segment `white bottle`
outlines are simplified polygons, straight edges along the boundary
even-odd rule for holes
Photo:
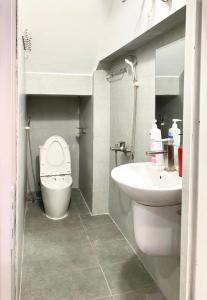
[[[172,119],[173,123],[171,128],[169,129],[168,136],[169,137],[173,139],[174,151],[174,162],[176,170],[178,169],[178,148],[180,145],[180,136],[181,130],[178,128],[177,123],[178,122],[182,122],[182,120],[178,119]]]
[[[162,139],[161,135],[161,131],[157,126],[157,120],[153,119],[155,120],[152,120],[152,127],[150,131],[150,150],[153,151],[161,151],[163,150],[162,145],[161,139]],[[151,161],[153,165],[158,166],[163,166],[163,154],[155,154],[151,156]]]

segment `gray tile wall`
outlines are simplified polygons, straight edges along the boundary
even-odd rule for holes
[[[30,129],[32,152],[32,156],[37,182],[39,181],[39,146],[43,144],[50,136],[55,135],[59,135],[63,137],[70,146],[71,159],[73,183],[73,187],[76,188],[79,186],[79,141],[77,137],[78,133],[79,121],[79,97],[49,96],[44,96],[38,95],[36,96],[27,96],[27,115],[31,117],[31,131]],[[30,158],[28,156],[29,165],[28,174],[30,181],[32,190],[40,190],[40,186],[38,184],[34,187],[32,175],[31,170]]]
[[[135,52],[138,61],[137,70],[138,79],[140,86],[138,90],[137,113],[136,139],[135,154],[135,162],[144,161],[148,160],[144,153],[149,147],[149,131],[151,127],[151,121],[155,114],[155,52],[157,48],[174,41],[180,38],[184,37],[184,27],[179,28],[157,38]],[[148,271],[149,271],[161,289],[168,300],[178,300],[179,296],[179,259],[163,257],[152,257],[145,255],[138,250],[135,242],[133,230],[133,221],[131,204],[131,200],[121,193],[112,180],[110,180],[109,199],[109,210],[111,215],[120,228],[123,233],[137,252]],[[111,111],[110,140],[111,145],[120,140],[124,140],[129,144],[130,141],[132,118],[133,98],[132,81],[130,74],[125,74],[124,76],[113,80],[110,85],[111,97]],[[111,70],[116,70],[125,66],[124,61],[124,56],[113,63]],[[128,158],[124,154],[119,154],[118,159],[119,164],[128,162]],[[110,170],[115,167],[114,153],[110,153]]]
[[[110,87],[109,83],[106,79],[106,73],[101,70],[94,72],[93,87],[93,152],[93,203],[92,214],[99,214],[108,213],[108,205],[109,183],[109,155],[110,125]]]
[[[110,128],[110,87],[109,83],[106,79],[106,72],[102,70],[94,71],[93,82],[93,97],[89,97],[87,101],[83,100],[81,101],[80,110],[80,127],[86,127],[86,134],[80,137],[80,189],[93,215],[108,213],[109,176],[109,152],[110,144],[109,146]]]
[[[86,133],[79,137],[80,150],[79,171],[79,185],[81,192],[83,195],[90,210],[92,211],[93,201],[92,203],[93,195],[93,97],[88,97],[85,99],[81,99],[80,104],[80,127],[86,128]]]

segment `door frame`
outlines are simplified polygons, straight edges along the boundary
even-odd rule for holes
[[[181,259],[180,282],[180,300],[206,300],[207,296],[207,287],[206,283],[207,271],[207,241],[206,237],[207,225],[207,177],[206,173],[207,169],[206,154],[207,140],[206,142],[207,130],[207,73],[206,69],[207,63],[207,0],[187,0],[186,19],[186,36],[184,98],[184,138],[183,187],[182,208]]]
[[[182,220],[181,274],[180,300],[206,300],[207,291],[206,284],[207,260],[206,256],[207,250],[206,236],[207,220],[206,212],[207,208],[206,169],[205,165],[206,161],[206,146],[207,128],[206,121],[207,111],[206,98],[207,94],[206,73],[205,67],[207,64],[207,26],[206,22],[207,18],[207,2],[204,0],[187,0],[186,33],[185,78],[184,115],[184,128],[185,134],[184,138],[183,189]],[[0,131],[4,147],[0,147],[0,299],[13,300],[15,296],[14,275],[13,239],[14,209],[13,211],[16,177],[16,0],[0,0],[1,13],[0,19]]]
[[[0,149],[0,299],[13,300],[15,296],[15,286],[14,277],[15,273],[14,266],[14,221],[15,213],[14,209],[15,199],[16,169],[16,0],[0,0],[0,75],[0,134],[2,138],[2,141]]]

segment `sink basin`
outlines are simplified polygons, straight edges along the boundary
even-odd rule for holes
[[[141,204],[151,206],[166,206],[175,205],[181,203],[182,178],[178,176],[178,172],[168,172],[161,168],[153,166],[150,162],[145,162],[143,163],[132,163],[118,166],[112,170],[111,175],[114,180],[122,191],[126,194],[132,199]]]

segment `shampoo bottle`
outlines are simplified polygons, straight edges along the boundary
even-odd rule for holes
[[[174,151],[174,157],[175,169],[178,170],[178,148],[180,145],[180,132],[181,132],[177,125],[177,122],[181,122],[183,120],[178,119],[174,119],[172,120],[173,122],[172,127],[170,128],[168,133],[168,137],[173,139]]]
[[[161,139],[162,139],[161,135],[161,131],[157,126],[157,120],[152,120],[152,127],[150,131],[150,150],[153,151],[158,151],[162,150],[162,144]],[[158,166],[162,166],[163,164],[163,155],[161,154],[155,154],[151,156],[151,161],[153,165]]]

